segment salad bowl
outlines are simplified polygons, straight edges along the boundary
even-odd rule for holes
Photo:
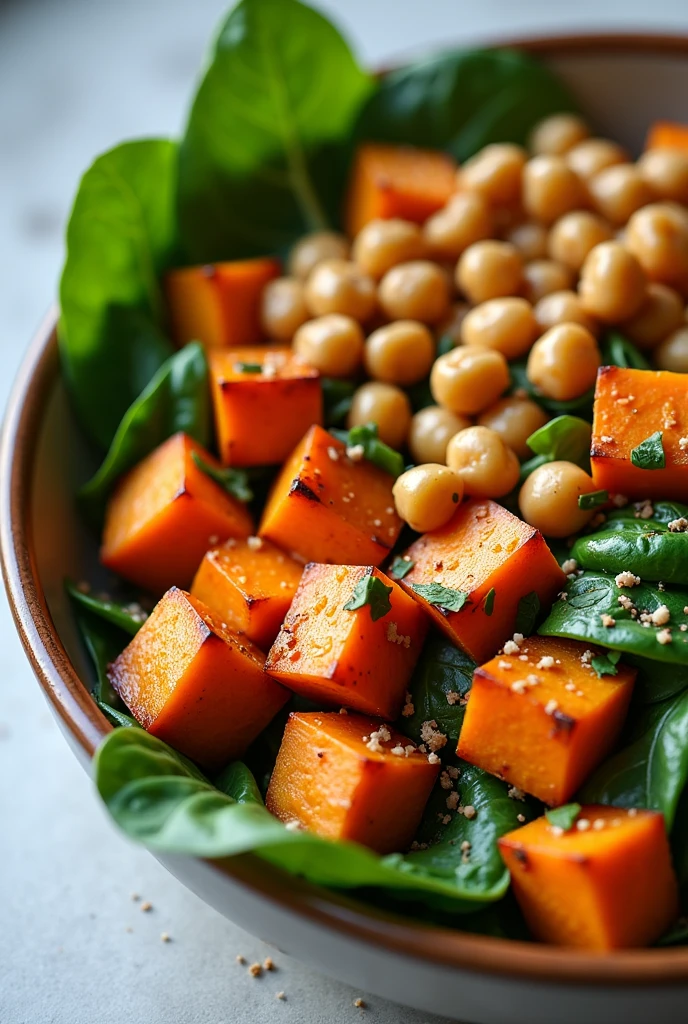
[[[615,1020],[643,1024],[653,1017],[667,1024],[684,1020],[688,986],[688,949],[677,947],[622,952],[601,956],[474,934],[416,922],[298,879],[252,854],[214,861],[166,854],[158,858],[184,884],[221,913],[286,953],[359,988],[432,1013],[475,1024],[541,1024]],[[15,622],[33,669],[65,737],[86,769],[110,725],[83,682],[89,675],[63,586],[65,577],[107,583],[92,539],[84,535],[74,508],[74,487],[94,466],[94,457],[77,430],[61,375],[56,331],[57,311],[49,313],[31,344],[12,393],[2,436],[0,537],[5,581]],[[688,38],[616,35],[507,41],[539,56],[561,76],[599,130],[637,152],[648,125],[659,116],[680,120],[688,84]]]

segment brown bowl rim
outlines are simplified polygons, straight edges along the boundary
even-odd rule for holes
[[[599,955],[511,940],[483,936],[417,922],[378,909],[286,874],[251,854],[208,864],[285,910],[308,918],[313,924],[338,930],[357,940],[416,959],[458,969],[552,983],[576,983],[584,985],[676,985],[688,982],[688,948],[642,949]],[[0,552],[3,576],[15,625],[34,672],[65,733],[82,758],[90,758],[102,738],[111,728],[78,676],[53,623],[36,569],[31,518],[32,481],[41,417],[60,372],[56,325],[58,311],[53,308],[41,323],[21,365],[8,402],[0,445]],[[590,35],[580,34],[492,40],[489,45],[505,45],[551,55],[585,51],[688,56],[688,36],[663,34],[605,33]]]

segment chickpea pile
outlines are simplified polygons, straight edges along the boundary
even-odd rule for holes
[[[560,401],[577,400],[593,387],[601,360],[599,333],[616,326],[661,369],[688,373],[688,154],[668,149],[647,151],[635,164],[616,142],[592,137],[584,120],[569,114],[546,118],[531,133],[529,149],[511,144],[489,144],[457,170],[456,189],[446,206],[421,225],[398,219],[372,220],[351,242],[336,233],[320,232],[301,239],[290,253],[288,275],[266,286],[261,317],[268,338],[293,344],[296,353],[326,376],[362,381],[355,389],[347,426],[376,422],[381,440],[395,448],[408,450],[416,466],[398,478],[393,493],[399,514],[418,532],[438,528],[450,519],[463,496],[501,498],[519,486],[520,461],[530,457],[526,439],[551,418],[539,403],[517,389],[511,393],[510,360],[526,360],[526,375],[536,397]],[[551,537],[566,537],[582,528],[593,514],[578,508],[578,496],[594,489],[590,476],[573,463],[555,462],[536,469],[522,485],[518,499],[522,518]],[[434,403],[414,413],[407,389],[427,380]]]

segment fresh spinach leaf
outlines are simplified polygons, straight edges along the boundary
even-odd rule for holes
[[[634,690],[634,701],[637,705],[658,703],[679,694],[688,688],[688,666],[673,665],[668,672],[665,663],[651,660],[647,658],[625,654],[624,661],[637,669],[637,674]]]
[[[96,699],[96,703],[99,708],[105,715],[112,725],[116,727],[128,728],[132,727],[137,728],[142,728],[138,722],[130,715],[111,705],[101,700]]]
[[[630,456],[632,464],[638,468],[646,470],[655,470],[665,468],[666,462],[661,431],[656,431],[637,446],[631,450]]]
[[[413,583],[412,589],[431,604],[445,612],[459,612],[468,599],[468,593],[462,591],[449,588],[437,583],[425,584],[417,584]]]
[[[396,478],[404,472],[404,461],[401,454],[379,440],[377,423],[370,423],[365,425],[357,426],[348,431],[333,429],[329,432],[345,444],[348,449],[362,449],[363,457]]]
[[[415,564],[412,560],[397,555],[389,568],[389,574],[396,579],[403,579],[413,568]]]
[[[399,730],[421,743],[421,727],[425,721],[436,721],[440,731],[447,735],[451,747],[456,747],[465,712],[465,700],[470,690],[476,663],[442,634],[434,632],[428,639],[415,669],[409,688],[413,713],[399,720]]]
[[[525,636],[529,636],[533,631],[540,612],[541,603],[537,592],[533,591],[522,597],[519,601],[517,608],[517,612],[515,626],[515,632],[521,633]]]
[[[580,803],[569,803],[569,804],[545,811],[545,816],[550,825],[568,831],[572,829],[578,815],[582,809]]]
[[[614,676],[618,674],[617,665],[621,656],[621,652],[617,651],[610,651],[605,654],[594,656],[591,660],[591,666],[599,679],[606,675],[610,675]]]
[[[146,613],[138,602],[118,602],[110,598],[102,599],[81,589],[70,580],[65,580],[65,588],[72,601],[96,615],[117,626],[129,635],[135,635],[147,617]]]
[[[650,364],[632,342],[616,331],[610,331],[603,340],[601,348],[603,364],[621,367],[647,370],[651,368]]]
[[[198,468],[219,485],[231,496],[244,503],[248,503],[254,500],[254,494],[249,484],[249,476],[247,471],[230,467],[219,467],[213,466],[203,459],[197,452],[192,452],[192,458]]]
[[[539,634],[573,638],[647,658],[654,661],[688,666],[688,634],[675,628],[687,618],[682,609],[688,604],[688,590],[669,589],[661,590],[644,581],[631,589],[632,602],[640,614],[634,619],[631,608],[625,608],[618,603],[619,595],[629,596],[629,592],[616,586],[614,577],[598,572],[587,571],[567,583],[567,600],[556,600],[549,615],[539,630]],[[670,642],[663,643],[667,623],[645,625],[641,618],[642,612],[651,615],[665,605],[669,612]]]
[[[109,711],[120,715],[124,710],[124,706],[112,687],[107,674],[108,666],[121,652],[128,642],[131,634],[78,601],[71,595],[73,612],[78,630],[95,671],[95,678],[90,687],[94,699],[105,713]]]
[[[601,506],[607,503],[609,499],[608,491],[604,490],[597,490],[599,491],[590,492],[583,494],[578,497],[578,507],[583,510],[592,510]]]
[[[393,588],[384,584],[381,579],[371,574],[365,576],[358,581],[355,587],[351,598],[343,605],[343,609],[354,611],[368,605],[370,609],[370,614],[372,621],[376,621],[385,616],[391,609],[390,595]]]
[[[174,349],[164,333],[165,312],[158,278],[172,261],[175,231],[173,194],[177,160],[177,145],[161,139],[127,142],[99,156],[82,178],[67,227],[67,254],[60,285],[59,345],[64,375],[79,420],[87,436],[104,450],[110,446],[122,416]]]
[[[337,222],[347,167],[350,132],[362,104],[374,87],[374,80],[358,66],[344,39],[324,16],[295,0],[240,0],[221,27],[208,66],[192,106],[180,152],[178,206],[181,239],[189,261],[201,263],[283,250],[306,232]]]
[[[688,779],[688,692],[685,691],[665,701],[640,708],[628,727],[625,745],[598,768],[583,787],[579,799],[584,803],[600,803],[629,808],[647,808],[660,811],[664,814],[668,832],[672,829],[677,805]]]
[[[416,62],[386,75],[364,108],[356,132],[358,138],[448,150],[461,162],[491,142],[515,142],[524,144],[533,126],[548,114],[575,109],[574,101],[565,86],[544,64],[524,53],[503,49],[493,50],[451,51]]]
[[[493,612],[495,600],[496,593],[495,588],[491,588],[487,594],[484,600],[483,607],[486,615],[491,616]]]
[[[200,443],[206,446],[210,433],[210,402],[207,359],[200,343],[192,343],[181,349],[163,364],[124,415],[104,461],[95,476],[81,488],[78,497],[90,520],[97,522],[102,516],[109,493],[118,479],[170,436],[180,431],[188,434]]]
[[[591,424],[575,415],[561,415],[551,420],[532,434],[527,440],[527,444],[535,454],[533,458],[523,463],[521,467],[521,481],[525,480],[535,469],[551,461],[562,460],[573,462],[585,468],[589,468],[589,460],[591,433]]]
[[[507,787],[497,779],[469,765],[459,783],[462,801],[475,807],[475,817],[456,822],[453,814],[445,842],[440,834],[434,850],[381,857],[354,843],[328,840],[306,831],[290,831],[266,810],[244,767],[229,768],[219,779],[223,789],[215,788],[191,763],[155,737],[140,729],[116,729],[103,740],[94,759],[95,782],[113,820],[128,836],[155,851],[215,858],[253,852],[275,865],[318,884],[387,892],[424,902],[442,900],[445,909],[464,914],[501,898],[508,887],[508,875],[494,846],[497,837],[517,826],[517,814],[523,812],[523,804],[512,801],[506,795]],[[470,857],[465,859],[458,837],[470,843]]]
[[[354,393],[356,389],[356,385],[353,381],[324,377],[321,380],[324,408],[324,421],[327,428],[340,426],[344,423],[351,408]]]

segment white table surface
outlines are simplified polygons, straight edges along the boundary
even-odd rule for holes
[[[279,970],[256,981],[234,959],[241,953],[250,963],[274,952],[215,913],[174,880],[148,854],[116,833],[104,816],[89,781],[56,729],[22,652],[3,598],[0,604],[0,1023],[10,1024],[237,1024],[269,1020],[323,1024],[363,1018],[383,1024],[419,1024],[429,1017],[371,997],[366,1011],[354,1009],[353,1000],[365,994],[317,975],[307,967],[275,954]],[[217,0],[0,0],[0,408],[34,327],[53,298],[62,255],[62,231],[78,176],[96,153],[126,137],[178,132],[204,46],[226,4]],[[515,32],[536,34],[573,28],[636,27],[688,30],[688,4],[683,0],[625,0],[623,6],[616,0],[579,0],[574,4],[540,0],[322,0],[358,46],[363,59],[373,63],[422,45],[478,40]],[[130,897],[134,891],[154,906],[147,914]],[[275,1001],[279,990],[286,992],[287,1002]]]

